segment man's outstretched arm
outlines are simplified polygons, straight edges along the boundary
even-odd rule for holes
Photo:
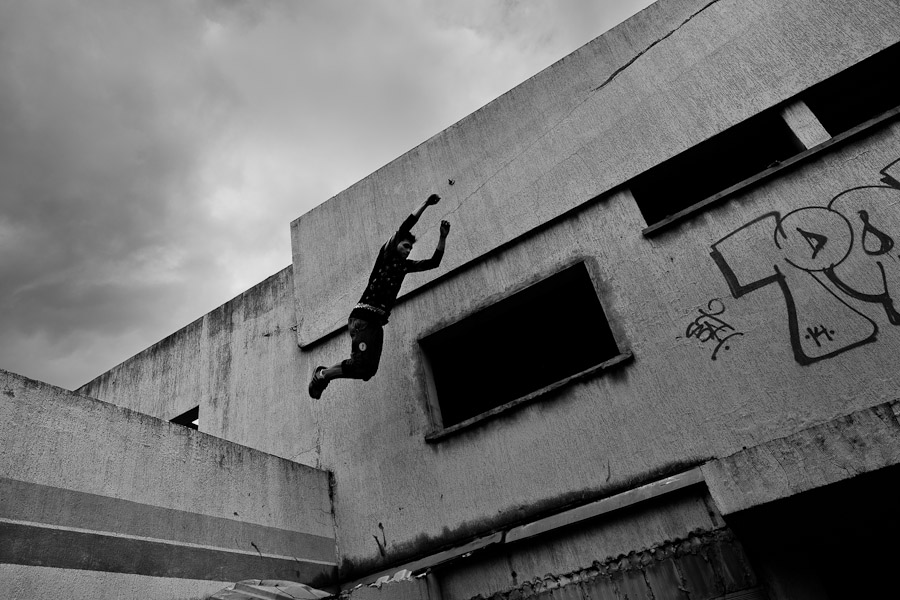
[[[397,233],[398,235],[404,233],[409,232],[419,219],[427,207],[435,205],[441,200],[440,196],[436,194],[432,194],[404,220]]]
[[[441,199],[439,195],[432,193],[411,215],[414,219],[413,223],[417,222],[428,206],[436,205]]]
[[[439,266],[445,250],[446,241],[450,228],[450,224],[447,220],[442,220],[440,226],[440,236],[432,257],[428,259],[418,261],[416,260],[407,260],[408,271],[412,272],[428,270]]]

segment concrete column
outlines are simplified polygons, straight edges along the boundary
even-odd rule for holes
[[[807,105],[801,100],[797,100],[782,106],[781,113],[782,117],[806,149],[810,148],[826,141],[831,137]]]

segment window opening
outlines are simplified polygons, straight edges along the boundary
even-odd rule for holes
[[[199,429],[199,405],[170,420],[173,423],[197,430]]]
[[[618,355],[619,350],[585,264],[580,262],[419,341],[429,363],[443,428],[452,426],[602,363]]]
[[[769,110],[756,115],[644,172],[630,182],[629,187],[648,225],[652,225],[710,197],[804,150],[803,146],[776,110]]]
[[[900,44],[896,44],[880,52],[811,87],[801,95],[803,99],[831,136],[835,136],[900,105],[900,85],[897,85],[895,74],[900,63]]]

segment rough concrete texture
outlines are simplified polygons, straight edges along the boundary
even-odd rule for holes
[[[0,579],[5,597],[10,599],[47,600],[76,599],[105,600],[202,600],[228,584],[224,582],[175,579],[160,577],[149,577],[127,574],[33,566],[0,564]]]
[[[732,453],[895,397],[899,381],[893,358],[900,349],[900,334],[879,304],[859,303],[804,271],[790,272],[774,242],[775,222],[753,220],[775,210],[783,216],[803,208],[827,206],[833,197],[858,186],[881,186],[864,192],[881,231],[900,232],[900,219],[889,203],[900,192],[883,186],[881,169],[900,156],[896,143],[900,128],[896,123],[828,153],[650,240],[639,235],[644,222],[627,189],[616,193],[447,278],[426,293],[415,295],[397,307],[386,330],[386,348],[378,375],[368,382],[335,381],[314,408],[321,433],[322,466],[334,472],[339,543],[347,571],[384,568],[409,556],[569,502],[626,488],[673,463],[695,463]],[[443,324],[459,318],[539,276],[549,274],[580,256],[595,264],[598,292],[615,331],[634,353],[635,361],[603,376],[569,386],[555,396],[433,445],[423,439],[431,429],[424,360],[416,341]],[[773,281],[735,299],[725,275],[711,255],[714,245],[746,284],[774,274],[777,263],[795,300],[790,310],[782,287]],[[317,344],[303,355],[303,369],[336,362],[348,353],[349,340],[340,335]],[[702,314],[721,311],[717,317],[740,334],[716,351],[718,338],[689,333],[712,322]],[[813,354],[821,326],[834,333],[835,355],[801,365],[796,350]],[[872,287],[879,284],[862,248],[853,248],[855,285]],[[750,223],[760,227],[750,239],[727,237]],[[842,344],[860,338],[868,342],[842,351]],[[791,320],[807,338],[792,339]]]
[[[292,270],[288,267],[191,324],[79,388],[80,393],[164,419],[169,420],[195,406],[200,405],[200,431],[314,467],[318,460],[316,436],[306,390],[306,374],[299,369],[300,352],[295,343]]]
[[[895,398],[900,377],[895,366],[900,334],[889,300],[900,295],[896,263],[884,257],[890,240],[900,240],[897,191],[884,181],[886,167],[900,158],[897,121],[867,132],[648,239],[640,234],[646,224],[625,184],[630,178],[765,108],[797,100],[797,93],[900,39],[896,0],[803,0],[662,0],[292,223],[294,299],[286,289],[290,275],[282,273],[194,325],[174,347],[197,344],[202,358],[162,379],[172,392],[159,393],[159,378],[171,359],[141,355],[85,389],[103,398],[162,398],[152,409],[167,418],[189,405],[164,398],[201,397],[201,429],[333,471],[336,519],[344,577],[352,579],[570,505],[608,495],[712,459],[725,457]],[[566,387],[548,398],[431,445],[423,439],[433,428],[425,364],[417,339],[581,258],[590,263],[599,296],[621,347],[635,353],[633,363]],[[350,345],[345,336],[327,336],[340,328],[362,291],[378,248],[419,200],[434,190],[445,198],[423,216],[414,257],[430,253],[441,218],[454,223],[442,268],[408,276],[403,300],[392,314],[379,373],[371,381],[335,381],[317,403],[303,397],[313,367],[345,359]],[[280,329],[284,345],[263,356],[261,322]],[[247,300],[274,288],[271,308],[247,311]],[[534,557],[534,571],[551,570],[557,559],[547,551]],[[288,348],[284,331],[294,324],[303,352]],[[281,429],[269,432],[253,414],[261,409]],[[828,249],[800,231],[828,233]],[[473,365],[474,378],[490,376],[489,365]]]
[[[418,229],[425,256],[436,241],[440,219],[450,219],[453,227],[442,269],[407,278],[404,289],[408,291],[474,259],[558,215],[612,189],[656,164],[767,108],[900,39],[895,0],[874,0],[863,3],[852,0],[755,0],[661,0],[291,223],[299,341],[304,346],[344,325],[348,313],[364,287],[377,251],[413,206],[434,191],[445,197],[440,205],[426,214]]]
[[[161,592],[153,587],[159,577],[178,579],[192,595],[208,586],[195,580],[234,581],[251,575],[312,580],[333,576],[335,549],[327,473],[176,425],[0,370],[0,536],[5,540],[0,551],[4,572],[16,581],[62,582],[71,569],[130,575],[126,588],[144,589],[150,597]],[[105,582],[122,578],[104,575],[96,578],[96,597],[103,597]],[[163,587],[170,592],[180,584],[169,582]],[[23,567],[56,567],[54,572]],[[79,578],[73,585],[88,585]]]
[[[776,439],[705,464],[702,469],[711,493],[719,510],[726,515],[850,478],[856,475],[869,472],[900,463],[900,400],[858,411],[785,437]]]

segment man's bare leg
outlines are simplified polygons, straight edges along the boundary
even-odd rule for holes
[[[328,381],[339,378],[344,378],[342,363],[337,364],[326,368],[320,371],[320,376]]]

